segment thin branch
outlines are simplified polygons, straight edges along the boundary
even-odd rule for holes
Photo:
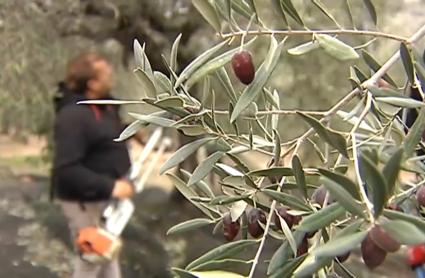
[[[357,30],[344,30],[334,29],[332,30],[263,30],[243,31],[239,32],[222,34],[222,38],[225,39],[231,37],[247,36],[249,35],[253,36],[264,35],[276,35],[297,36],[297,35],[301,36],[317,34],[342,35],[354,35],[365,36],[378,37],[390,39],[402,42],[408,42],[409,40],[408,38],[392,34],[385,33],[377,31]]]
[[[275,114],[278,115],[293,115],[298,113],[299,112],[310,115],[323,116],[326,114],[326,111],[312,111],[308,110],[304,111],[300,110],[272,110],[268,111],[264,110],[265,111],[259,111],[255,114],[258,116],[271,115]],[[226,110],[215,110],[214,112],[215,114],[224,115],[228,115],[230,111]],[[205,109],[206,112],[211,113],[212,113],[212,109]]]

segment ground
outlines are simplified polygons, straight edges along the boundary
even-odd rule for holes
[[[40,156],[45,145],[43,140],[31,137],[27,144],[20,143],[3,136],[0,140],[0,224],[0,257],[0,277],[55,277],[68,278],[71,272],[72,251],[67,226],[57,206],[49,201],[48,194],[49,176],[49,166],[41,161]],[[124,277],[165,278],[170,277],[170,265],[183,267],[190,261],[210,249],[224,242],[221,234],[212,235],[212,227],[208,227],[178,236],[165,236],[166,231],[175,224],[201,215],[189,204],[171,201],[172,184],[165,178],[157,175],[157,166],[144,191],[135,200],[137,212],[123,234],[125,246],[121,261]],[[359,277],[394,277],[394,272],[399,277],[414,277],[413,273],[405,266],[403,250],[399,253],[388,255],[385,265],[379,267],[372,273],[366,270],[357,253],[353,254],[345,265]],[[276,240],[271,240],[266,249],[267,257],[280,245]],[[165,154],[157,165],[162,164],[170,154]],[[249,250],[246,254],[247,258],[253,257],[254,250]],[[134,144],[132,150],[137,153],[141,148]],[[240,269],[246,274],[247,269]],[[264,277],[260,273],[257,277]],[[264,271],[264,267],[259,272]]]

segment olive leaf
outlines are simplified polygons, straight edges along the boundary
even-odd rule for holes
[[[397,107],[409,108],[414,109],[412,108],[417,108],[424,107],[425,103],[410,98],[400,97],[376,97],[375,100],[379,102],[390,104]]]
[[[114,141],[119,142],[123,141],[129,138],[138,132],[140,129],[148,124],[147,122],[141,120],[137,120],[135,121],[134,121],[123,130],[119,136],[119,138],[114,139]]]
[[[422,244],[425,242],[425,233],[419,229],[413,224],[402,220],[390,220],[390,221],[382,223],[380,226],[395,240],[401,244],[407,245],[411,245]]]
[[[238,241],[232,242],[225,244],[219,246],[209,251],[200,257],[190,263],[186,268],[186,270],[191,270],[204,263],[209,261],[222,259],[229,258],[241,252],[246,248],[253,245],[257,244],[257,240],[240,240]]]
[[[172,183],[183,196],[207,216],[212,219],[214,218],[211,213],[210,210],[214,211],[214,209],[208,207],[208,205],[204,204],[200,204],[192,200],[193,197],[199,197],[199,195],[191,188],[186,185],[186,183],[176,176],[171,174],[167,173],[168,178],[170,179]]]
[[[152,80],[147,74],[147,73],[139,68],[138,68],[134,70],[134,74],[135,73],[137,78],[140,82],[143,88],[143,92],[146,96],[155,98],[156,96],[156,90],[154,82],[152,81],[154,78],[152,74]]]
[[[170,67],[175,73],[177,70],[177,60],[178,50],[180,42],[182,36],[181,32],[176,38],[172,46],[171,52],[170,63]]]
[[[216,138],[203,138],[201,139],[200,139],[185,145],[178,150],[161,166],[160,171],[160,175],[169,169],[170,169],[176,166],[183,161],[202,146],[208,142],[215,139]]]
[[[154,77],[155,81],[154,84],[156,87],[156,92],[157,90],[158,94],[165,93],[177,94],[175,90],[173,90],[170,79],[165,75],[161,72],[157,71],[154,71]]]
[[[196,218],[178,224],[170,228],[166,233],[168,235],[174,234],[181,233],[195,229],[214,223],[214,221],[210,219],[202,218]]]
[[[130,116],[134,117],[134,118],[143,122],[152,124],[163,127],[171,127],[175,122],[175,121],[165,118],[153,115],[146,115],[135,113],[129,113]]]
[[[425,108],[421,108],[419,112],[418,116],[409,131],[403,142],[403,146],[406,157],[410,157],[413,153],[414,152],[416,147],[420,141],[422,137],[422,135],[425,129]]]
[[[308,216],[303,218],[297,229],[304,232],[309,232],[316,231],[328,225],[344,214],[345,212],[344,207],[343,209],[339,203],[334,203]]]
[[[200,55],[195,59],[187,66],[183,70],[180,74],[176,81],[175,88],[179,86],[192,75],[195,71],[209,60],[215,55],[228,43],[229,39],[228,39],[214,46],[206,51]],[[203,0],[206,1],[208,0]]]
[[[303,26],[304,26],[304,23],[292,3],[291,0],[280,0],[281,6],[283,10],[299,24]]]
[[[195,7],[201,14],[208,23],[214,28],[216,32],[220,32],[221,30],[221,24],[214,6],[207,0],[192,0],[192,3]]]
[[[319,0],[312,0],[312,3],[324,14],[332,21],[333,21],[338,28],[342,28],[340,26],[332,14],[328,11],[327,10],[324,4]]]
[[[136,67],[146,74],[146,75],[152,83],[154,79],[152,68],[144,50],[144,46],[142,47],[138,41],[139,40],[135,39],[133,45],[134,55],[135,59]]]
[[[324,176],[324,180],[325,182],[323,184],[327,190],[328,190],[332,197],[336,199],[340,205],[344,207],[345,209],[353,214],[358,215],[363,217],[365,216],[363,210],[363,209],[360,203],[354,199],[350,193],[337,183],[332,180],[325,177]]]
[[[225,90],[223,91],[226,93],[230,100],[230,102],[234,107],[234,105],[237,101],[237,97],[234,89],[226,70],[224,67],[222,67],[215,71],[215,73],[217,78]],[[229,110],[229,112],[231,116],[231,112]]]
[[[321,122],[310,116],[306,114],[299,112],[296,113],[301,116],[318,134],[318,135],[330,145],[339,151],[341,154],[347,158],[349,157],[348,155],[346,141],[344,137],[339,133],[330,129],[325,127]]]
[[[374,208],[374,216],[377,217],[381,214],[386,203],[388,196],[388,190],[387,185],[384,178],[372,160],[365,155],[365,153],[360,153],[358,162],[361,175],[362,175],[363,180],[372,191],[372,195]]]
[[[274,165],[279,165],[281,156],[281,141],[280,136],[278,132],[274,127],[273,130],[275,144],[273,152],[274,154]]]
[[[218,269],[223,269],[225,268],[230,269],[235,268],[236,265],[243,267],[243,266],[251,263],[251,261],[236,259],[222,259],[218,260],[214,260],[206,262],[192,269],[195,271],[209,270]],[[208,276],[212,278],[217,277],[215,276]],[[223,276],[218,276],[221,277]]]
[[[287,50],[288,53],[292,55],[302,55],[307,53],[311,51],[319,48],[320,46],[318,42],[319,41],[309,41],[311,42],[304,43],[302,44]]]
[[[362,56],[367,65],[375,72],[377,72],[381,67],[381,66],[371,54],[364,50],[362,50]],[[397,87],[397,85],[391,77],[386,73],[382,76],[383,79],[394,87]]]
[[[390,196],[393,194],[396,181],[397,181],[398,175],[400,170],[404,152],[404,149],[400,147],[401,148],[397,149],[391,157],[383,169],[383,175],[386,181],[388,193]]]
[[[306,200],[308,197],[307,193],[307,189],[304,171],[300,160],[298,156],[299,155],[294,155],[292,161],[292,167],[297,185],[300,192],[304,197]]]
[[[376,26],[377,24],[377,17],[376,10],[371,0],[363,0],[364,3],[373,21]]]
[[[276,273],[285,263],[290,258],[293,253],[292,254],[292,249],[289,245],[289,243],[286,239],[281,246],[276,250],[271,259],[268,267],[267,272],[268,275]],[[294,238],[297,244],[297,246],[301,243],[305,235],[305,232],[300,231],[296,230],[293,234],[293,238]]]
[[[312,252],[312,254],[317,257],[329,257],[333,258],[337,256],[342,255],[350,251],[358,246],[363,240],[367,236],[368,230],[359,232],[343,236],[332,239],[316,248]]]
[[[356,200],[361,200],[356,184],[344,175],[340,174],[337,172],[332,172],[326,169],[319,169],[319,173],[323,176],[331,180],[336,183],[342,187]]]
[[[281,0],[273,0],[272,4],[273,4],[275,9],[277,10],[283,21],[285,25],[285,26],[289,26],[287,18],[285,13],[286,13],[281,3]]]
[[[325,51],[325,52],[334,57],[340,60],[348,60],[355,59],[359,58],[359,56],[355,50],[350,46],[335,38],[329,35],[323,34],[317,34],[315,36],[318,42],[320,47],[322,47]]]
[[[403,41],[400,45],[400,56],[409,81],[411,85],[415,84],[415,69],[413,63],[413,59],[410,47],[408,47]]]
[[[264,189],[261,191],[273,199],[287,206],[297,210],[306,211],[311,211],[311,209],[307,204],[303,203],[301,199],[300,199],[295,196],[289,194],[268,189]]]
[[[383,214],[386,217],[393,220],[402,220],[406,222],[408,222],[414,225],[418,228],[423,232],[425,232],[425,221],[421,218],[417,216],[412,215],[397,211],[388,209],[384,209]]]
[[[213,168],[216,162],[223,157],[225,153],[219,151],[212,154],[204,160],[197,166],[188,182],[188,186],[189,186],[199,181],[209,174],[210,172]]]
[[[270,278],[291,278],[294,272],[303,262],[306,258],[308,254],[304,254],[304,255],[285,261],[283,265],[279,268],[278,267],[277,271],[268,276]]]

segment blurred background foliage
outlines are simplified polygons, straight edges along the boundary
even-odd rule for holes
[[[172,42],[179,33],[183,33],[178,61],[181,69],[195,57],[213,44],[216,38],[213,31],[193,8],[188,0],[41,0],[0,0],[0,45],[2,70],[0,76],[0,130],[24,141],[29,134],[49,135],[52,127],[53,109],[52,98],[56,90],[56,85],[63,77],[67,60],[82,51],[95,49],[105,54],[115,66],[117,86],[114,95],[119,98],[138,98],[144,96],[132,72],[133,67],[132,44],[134,37],[146,43],[147,53],[154,69],[166,72],[161,55],[168,57]],[[321,51],[315,51],[299,57],[283,54],[271,82],[279,90],[282,109],[326,109],[350,89],[348,66],[335,59],[330,59]],[[378,30],[408,36],[424,22],[423,0],[411,0],[395,1],[375,0],[378,16]],[[323,0],[322,1],[340,24],[347,28],[375,29],[362,1],[358,0],[349,1],[354,20],[354,27],[346,10],[346,1]],[[293,1],[308,26],[335,29],[336,25],[316,9],[311,0]],[[269,28],[284,29],[285,25],[276,10],[268,8],[272,1],[257,1],[261,17]],[[383,62],[398,48],[398,43],[380,39],[366,48],[377,60]],[[302,130],[298,119],[292,116],[280,117],[281,136],[284,140],[296,137]],[[254,61],[257,66],[261,63],[268,46],[268,39],[259,39],[253,51]],[[127,120],[126,114],[128,110],[140,112],[151,112],[152,108],[146,106],[127,107],[123,114]],[[298,37],[288,40],[288,47],[308,41],[310,37]],[[400,65],[389,72],[399,83],[403,77]],[[350,45],[361,45],[371,38],[355,37],[356,41],[350,41]],[[227,107],[227,100],[218,93],[217,99],[225,100],[217,106]],[[366,71],[365,64],[360,60],[352,62]]]

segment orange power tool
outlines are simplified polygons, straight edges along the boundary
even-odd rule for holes
[[[113,200],[104,210],[100,220],[100,225],[86,227],[80,230],[75,242],[81,256],[85,260],[94,263],[101,263],[115,258],[119,253],[122,246],[122,242],[120,236],[125,227],[129,221],[135,209],[133,202],[128,198],[123,200]],[[148,141],[145,147],[135,162],[133,162],[130,170],[129,179],[135,186],[135,193],[141,193],[147,180],[165,149],[171,144],[171,140],[167,137],[163,138],[155,155],[150,162],[145,171],[140,175],[142,166],[149,156],[149,155],[160,140],[162,135],[162,128],[157,128]]]

